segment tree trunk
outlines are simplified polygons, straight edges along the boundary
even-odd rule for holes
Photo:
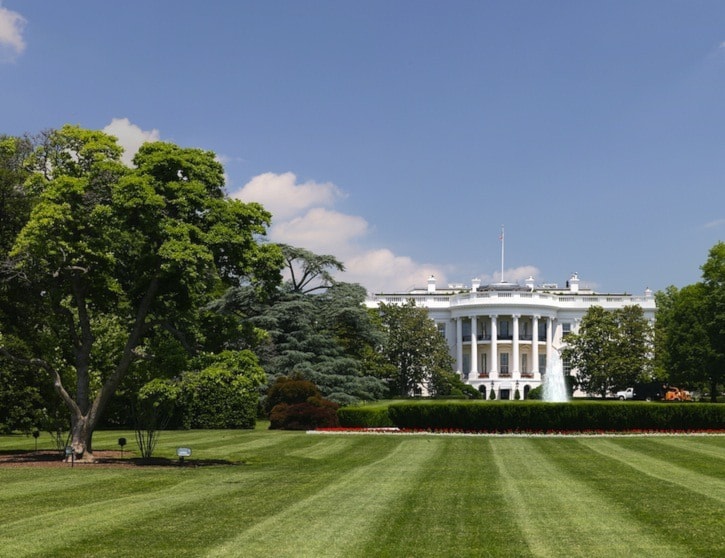
[[[73,416],[71,428],[71,437],[70,446],[74,455],[66,457],[67,460],[72,459],[76,461],[87,462],[95,462],[92,449],[92,437],[94,428],[88,416],[89,415],[80,415]]]

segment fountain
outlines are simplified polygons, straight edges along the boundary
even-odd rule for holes
[[[543,387],[543,400],[550,402],[566,402],[569,400],[564,375],[563,364],[559,350],[553,349],[551,352],[551,358],[547,359],[546,373],[544,378]]]

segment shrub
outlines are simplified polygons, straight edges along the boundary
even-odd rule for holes
[[[270,386],[266,400],[266,410],[269,414],[275,406],[281,403],[293,404],[304,403],[311,397],[318,397],[321,395],[317,387],[313,382],[299,378],[289,378],[283,376],[276,379],[275,383]]]
[[[201,370],[189,372],[184,375],[181,382],[181,391],[179,399],[179,423],[186,428],[254,428],[256,421],[256,414],[259,395],[258,388],[265,378],[264,372],[258,364],[256,357],[249,351],[233,352],[229,351],[207,358],[207,366]]]
[[[388,414],[388,409],[379,407],[344,407],[337,410],[340,426],[347,427],[371,428],[388,427],[392,427],[394,424]]]
[[[306,402],[289,404],[284,402],[276,404],[270,414],[270,429],[303,430],[311,430],[317,428],[326,428],[339,426],[337,411],[340,405],[319,396],[310,397]]]
[[[314,383],[304,379],[279,377],[269,389],[267,400],[267,405],[270,409],[269,415],[270,421],[270,429],[307,430],[318,428],[339,426],[337,412],[339,404],[323,398]]]
[[[526,397],[526,400],[541,400],[543,397],[543,387],[541,386],[537,386],[537,387],[530,389]]]
[[[682,404],[618,402],[605,403],[597,402],[550,403],[542,402],[440,402],[433,402],[423,405],[412,403],[398,403],[390,405],[388,413],[393,423],[400,428],[429,430],[450,429],[497,432],[516,431],[627,431],[635,430],[656,431],[681,431],[711,429],[720,430],[725,427],[725,407],[717,404]]]

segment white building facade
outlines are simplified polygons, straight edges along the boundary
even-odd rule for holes
[[[475,279],[470,286],[452,285],[442,289],[437,288],[435,278],[429,277],[427,289],[415,289],[407,293],[379,294],[369,298],[367,306],[375,309],[380,303],[400,304],[413,299],[417,306],[426,308],[447,342],[457,370],[463,381],[475,387],[487,398],[494,389],[497,399],[513,399],[516,389],[524,399],[529,390],[542,384],[548,363],[552,362],[565,345],[567,335],[578,331],[580,321],[591,306],[598,306],[611,310],[636,305],[642,308],[646,319],[654,323],[656,308],[653,293],[647,288],[641,296],[626,294],[599,294],[580,286],[579,276],[575,273],[567,280],[565,289],[553,284],[535,285],[534,279],[530,277],[524,286],[512,283],[499,283],[483,286]]]

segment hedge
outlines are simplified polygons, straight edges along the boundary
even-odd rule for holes
[[[509,402],[459,401],[439,402],[404,402],[391,404],[387,410],[380,408],[350,407],[338,410],[341,426],[354,427],[370,427],[393,426],[406,429],[479,431],[490,432],[530,431],[538,432],[559,431],[666,431],[721,430],[725,428],[725,405],[703,403],[597,402],[552,403],[535,401]]]
[[[346,407],[338,409],[338,415],[340,426],[345,427],[369,428],[382,427],[391,427],[395,426],[388,414],[388,408],[384,407],[356,407]]]

